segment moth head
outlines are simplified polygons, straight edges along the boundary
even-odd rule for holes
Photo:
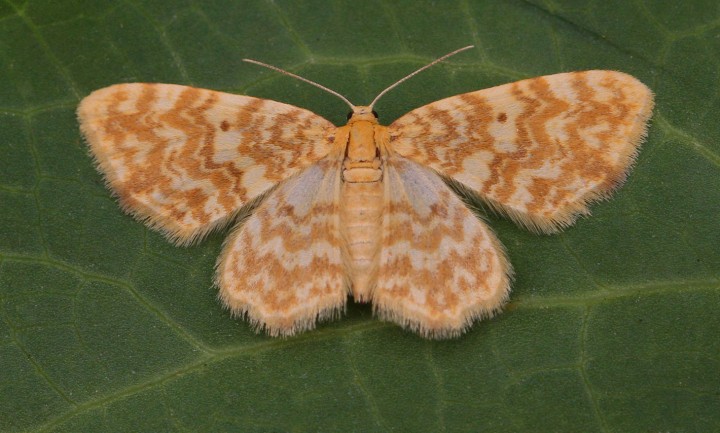
[[[378,124],[378,116],[376,112],[372,108],[368,106],[354,106],[352,111],[348,113],[348,124],[350,124],[359,121],[368,121],[374,124]]]

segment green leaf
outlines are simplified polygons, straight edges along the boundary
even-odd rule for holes
[[[612,0],[452,1],[174,1],[5,0],[0,6],[0,428],[10,432],[182,431],[535,432],[720,432],[720,108],[720,9],[715,1],[652,2]],[[656,92],[657,104],[647,141],[626,185],[609,201],[593,205],[593,215],[555,236],[534,235],[493,214],[489,222],[507,248],[516,273],[511,301],[502,315],[475,325],[465,336],[453,341],[428,341],[372,317],[370,305],[350,305],[345,317],[295,338],[274,339],[254,334],[245,321],[232,319],[219,303],[212,283],[214,263],[225,233],[218,233],[197,246],[180,249],[121,212],[96,171],[80,138],[74,113],[78,101],[92,90],[118,82],[149,81],[185,84],[269,98],[307,108],[341,125],[347,109],[342,102],[305,84],[242,62],[245,56],[278,65],[340,91],[353,101],[368,101],[385,86],[442,54],[471,43],[477,47],[417,76],[388,95],[377,107],[385,123],[422,104],[456,94],[539,75],[592,68],[622,70],[638,77]]]

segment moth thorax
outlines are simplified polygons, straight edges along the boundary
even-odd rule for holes
[[[374,126],[371,122],[362,121],[360,122],[354,122],[351,126],[349,138],[347,157],[352,161],[372,161],[377,155],[377,148],[374,137]]]
[[[363,182],[376,182],[382,180],[382,172],[378,149],[374,137],[375,126],[371,122],[359,121],[351,124],[346,158],[343,165],[343,180],[350,183]]]

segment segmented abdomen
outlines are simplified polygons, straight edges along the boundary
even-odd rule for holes
[[[383,198],[383,181],[357,183],[344,182],[343,191],[341,217],[343,234],[347,244],[347,260],[354,301],[369,301],[372,290],[375,284],[381,229]]]

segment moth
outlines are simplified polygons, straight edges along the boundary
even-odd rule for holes
[[[171,84],[127,83],[97,90],[81,101],[78,110],[80,127],[98,167],[124,210],[181,246],[192,243],[236,220],[239,210],[256,205],[252,214],[232,229],[217,263],[216,280],[221,301],[236,315],[246,317],[256,329],[274,336],[289,336],[315,327],[318,321],[336,317],[344,310],[349,294],[358,302],[372,302],[375,314],[430,339],[460,336],[475,320],[495,315],[509,298],[511,267],[501,244],[489,228],[451,190],[445,181],[459,182],[495,210],[534,232],[553,233],[573,223],[579,215],[588,214],[588,203],[607,197],[623,182],[642,142],[653,106],[653,93],[634,77],[618,72],[597,70],[544,76],[446,98],[411,111],[385,127],[372,109],[380,97],[406,79],[456,53],[473,47],[466,47],[435,60],[384,90],[368,106],[357,106],[330,89],[275,67],[252,61],[313,84],[343,99],[352,108],[346,125],[338,127],[308,110],[270,100]]]

